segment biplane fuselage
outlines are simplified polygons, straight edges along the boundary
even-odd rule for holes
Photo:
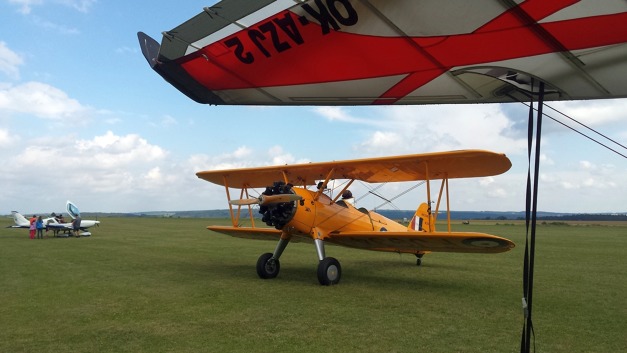
[[[411,246],[407,248],[401,247],[399,243],[390,238],[381,236],[377,234],[364,237],[347,237],[339,239],[333,237],[333,233],[384,232],[409,233],[408,227],[375,212],[353,206],[351,202],[340,200],[336,202],[326,195],[302,188],[291,189],[298,195],[302,197],[301,201],[295,203],[295,210],[289,222],[282,228],[282,232],[292,235],[301,235],[307,238],[318,239],[350,247],[372,250],[413,253],[421,256],[425,251],[417,251],[415,247]],[[402,233],[395,235],[402,238]],[[426,229],[422,232],[430,231]]]
[[[293,188],[294,192],[303,198],[303,201],[297,204],[293,220],[288,225],[305,234],[309,234],[316,237],[315,230],[323,240],[327,238],[329,233],[340,231],[407,231],[407,227],[397,223],[375,212],[370,212],[364,208],[358,209],[353,206],[350,202],[339,201],[335,202],[325,194],[321,194],[316,198],[317,193],[306,189],[298,188]]]
[[[328,243],[369,250],[416,254],[420,265],[422,255],[431,252],[497,253],[508,251],[515,245],[507,239],[484,233],[458,232],[451,231],[448,186],[448,179],[453,178],[475,177],[499,174],[509,169],[511,164],[505,155],[484,151],[455,151],[428,154],[309,164],[198,172],[198,177],[225,187],[232,220],[232,226],[208,226],[209,230],[241,238],[268,240],[279,240],[274,252],[261,255],[257,265],[257,272],[261,278],[273,278],[278,274],[279,264],[278,260],[290,241],[313,240],[319,258],[318,277],[321,284],[333,284],[339,281],[341,270],[339,263],[336,259],[326,257],[324,244]],[[398,223],[375,212],[353,206],[349,199],[340,199],[355,180],[370,182],[391,182],[425,180],[427,185],[427,200],[420,205],[408,226]],[[435,226],[439,208],[445,199],[447,210],[447,230],[437,232]],[[431,212],[431,189],[430,182],[432,178],[441,179],[442,183],[436,203],[435,214]],[[330,180],[348,180],[335,198],[326,188]],[[259,205],[259,211],[266,226],[258,227],[252,213],[254,204]],[[265,190],[258,198],[249,198],[250,191],[265,186]],[[247,209],[251,226],[242,226],[242,212]],[[241,189],[239,198],[231,199],[230,188]]]

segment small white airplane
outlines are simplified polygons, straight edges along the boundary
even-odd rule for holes
[[[60,222],[58,218],[54,216],[42,219],[44,224],[48,230],[53,229],[55,236],[63,236],[67,237],[73,229],[72,222]],[[14,220],[15,225],[8,227],[13,228],[30,228],[30,221],[17,211],[12,211],[12,215]],[[99,225],[101,221],[93,220],[85,220],[81,219],[80,226],[81,236],[91,236],[91,232],[87,231],[87,229],[95,225]],[[73,220],[80,216],[80,212],[76,205],[68,200],[66,204],[66,211]]]

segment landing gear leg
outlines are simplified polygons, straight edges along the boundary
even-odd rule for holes
[[[317,272],[318,280],[321,285],[333,285],[339,283],[341,276],[341,266],[338,260],[332,257],[326,257],[324,247],[324,242],[320,239],[314,239],[319,260]]]
[[[285,249],[289,243],[289,237],[283,237],[283,235],[276,247],[274,253],[266,253],[261,255],[258,260],[256,268],[258,276],[263,279],[268,279],[275,278],[279,274],[280,268],[280,263],[279,259]]]

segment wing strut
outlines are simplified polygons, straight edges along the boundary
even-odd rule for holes
[[[444,191],[446,192],[447,222],[447,227],[449,234],[451,231],[451,218],[450,205],[448,177],[447,175],[442,179],[442,183],[441,185],[434,215],[433,226],[434,228],[437,223],[437,218],[439,214],[439,211],[441,203],[442,196]],[[435,231],[435,229],[432,230]]]
[[[323,192],[331,178],[335,170],[334,166],[329,172],[326,177],[323,183],[321,184],[319,184],[319,186],[318,190],[313,199],[315,200],[319,200],[318,199]]]
[[[425,162],[425,179],[427,187],[427,202],[430,208],[431,204],[431,198],[430,179],[429,170],[428,166],[428,162]]]
[[[333,200],[333,203],[335,203],[344,193],[352,184],[355,180],[356,179],[351,179],[343,188],[335,197]]]
[[[542,111],[544,98],[544,83],[540,82],[539,87],[537,121],[535,136],[535,151],[533,177],[531,173],[532,147],[534,144],[534,122],[533,95],[531,98],[529,113],[528,132],[528,172],[526,198],[526,237],[523,274],[523,296],[522,301],[524,316],[524,321],[521,340],[521,353],[529,353],[531,348],[531,338],[535,336],[532,321],[532,310],[533,288],[536,227],[537,204],[540,160],[542,119],[543,113]],[[535,338],[534,339],[534,352],[535,350]]]

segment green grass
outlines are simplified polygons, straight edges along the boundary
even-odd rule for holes
[[[327,255],[337,257],[344,267],[341,284],[327,288],[317,285],[315,249],[309,244],[290,244],[281,260],[282,269],[277,279],[259,280],[254,269],[258,255],[274,250],[275,243],[236,239],[211,233],[204,228],[217,221],[202,219],[105,218],[90,238],[29,240],[26,230],[0,229],[0,352],[426,352],[518,352],[523,319],[521,310],[524,225],[514,224],[477,223],[454,226],[457,230],[481,231],[508,237],[519,245],[509,253],[493,255],[431,254],[424,257],[423,266],[416,268],[414,256],[327,247]],[[546,224],[538,227],[534,309],[535,342],[539,352],[627,352],[626,264],[627,226],[577,226]],[[11,224],[11,219],[0,219],[0,227]]]

